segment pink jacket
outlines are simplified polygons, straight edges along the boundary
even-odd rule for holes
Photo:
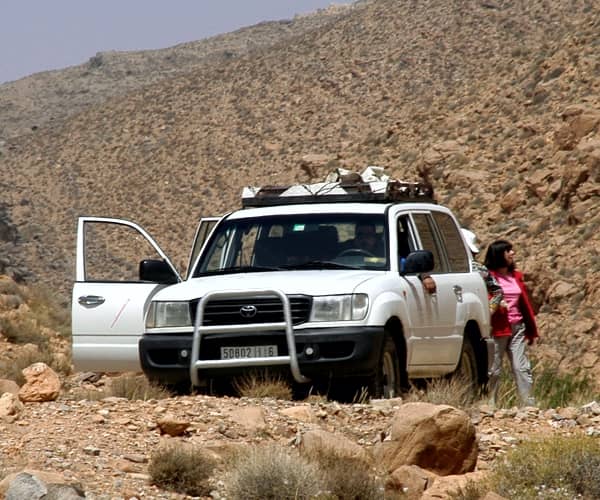
[[[520,309],[526,329],[525,334],[526,338],[532,341],[539,336],[535,319],[535,316],[524,281],[522,273],[515,270],[512,274],[516,280],[521,290]],[[491,318],[492,332],[492,336],[508,336],[512,335],[512,329],[508,319],[508,310],[504,307],[499,307],[494,313]],[[498,274],[495,270],[488,271],[497,279]]]

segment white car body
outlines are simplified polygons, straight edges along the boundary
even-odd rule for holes
[[[292,335],[350,328],[354,333],[364,329],[398,325],[405,347],[403,367],[411,378],[431,377],[452,373],[459,365],[467,333],[488,346],[480,349],[476,344],[480,375],[486,372],[489,359],[483,359],[489,349],[489,314],[485,285],[479,274],[471,270],[471,255],[454,216],[448,208],[430,203],[349,203],[293,204],[237,210],[221,219],[212,218],[201,221],[191,252],[188,277],[184,280],[153,239],[138,225],[124,220],[93,217],[80,217],[78,226],[76,280],[73,289],[72,315],[73,333],[73,358],[76,370],[104,371],[140,371],[139,342],[143,335],[148,341],[160,337],[167,343],[170,335],[190,338],[195,333],[193,324],[154,328],[144,325],[151,302],[178,302],[191,303],[210,293],[244,291],[251,295],[253,290],[275,290],[287,296],[323,297],[344,294],[365,294],[368,298],[368,311],[363,319],[318,322],[306,321],[294,326]],[[293,217],[311,214],[377,217],[385,226],[387,266],[381,269],[288,269],[195,276],[203,263],[221,225],[276,217],[283,215]],[[86,273],[86,261],[93,251],[95,242],[85,240],[86,225],[103,224],[126,227],[148,242],[158,255],[173,271],[176,283],[162,284],[139,280],[91,280]],[[412,250],[436,248],[437,270],[431,271],[437,287],[435,295],[426,291],[418,275],[400,272],[402,249],[409,243]],[[178,347],[180,354],[187,356],[189,348]],[[151,374],[160,380],[160,370]],[[327,369],[335,374],[335,364]]]

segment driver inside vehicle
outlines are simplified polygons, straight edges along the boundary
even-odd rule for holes
[[[375,224],[366,222],[359,222],[355,228],[355,236],[353,239],[349,240],[344,243],[344,249],[349,250],[354,249],[363,251],[372,256],[376,256],[381,257],[385,256],[385,252],[383,243],[382,234],[377,232],[377,228]]]

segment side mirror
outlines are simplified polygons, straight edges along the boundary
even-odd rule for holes
[[[411,253],[404,259],[403,258],[400,264],[400,275],[422,273],[433,271],[434,267],[434,257],[431,251],[425,250],[418,250]]]
[[[139,276],[140,280],[165,284],[174,284],[178,282],[177,277],[169,265],[165,261],[161,260],[145,259],[140,262],[139,267]]]

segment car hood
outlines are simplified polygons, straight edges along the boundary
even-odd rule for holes
[[[152,300],[192,300],[203,296],[209,292],[220,291],[261,290],[270,289],[279,290],[288,295],[303,294],[315,296],[350,293],[354,292],[359,285],[385,273],[381,271],[349,270],[294,270],[290,271],[262,272],[243,273],[193,278],[178,284],[169,286],[161,290],[154,296]]]

